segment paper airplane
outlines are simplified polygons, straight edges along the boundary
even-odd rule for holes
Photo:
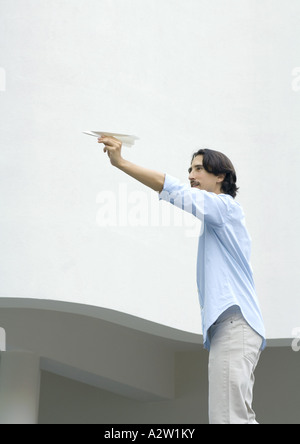
[[[90,136],[96,137],[107,136],[111,136],[115,137],[120,140],[123,144],[129,147],[133,146],[135,143],[135,141],[139,140],[139,138],[135,136],[131,135],[122,134],[106,132],[107,131],[84,131],[83,133]]]

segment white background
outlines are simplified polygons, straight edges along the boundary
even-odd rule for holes
[[[240,189],[238,200],[244,208],[253,242],[252,265],[269,338],[291,337],[293,329],[300,325],[299,221],[300,111],[300,4],[299,0],[104,0],[0,0],[0,56],[1,78],[7,78],[0,88],[0,208],[0,297],[48,299],[75,302],[110,308],[197,334],[201,331],[200,314],[195,279],[197,238],[187,236],[186,227],[169,224],[153,226],[153,221],[166,204],[158,202],[155,194],[111,167],[96,140],[81,134],[85,130],[103,130],[136,134],[141,140],[131,149],[124,148],[124,156],[139,164],[171,174],[185,181],[192,153],[203,146],[222,151],[231,158],[237,170]],[[105,227],[99,224],[100,197],[107,191],[114,192],[118,214],[126,210],[135,213],[146,203],[150,206],[147,226],[133,226],[132,220]]]

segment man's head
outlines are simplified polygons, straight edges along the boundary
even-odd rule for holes
[[[193,154],[191,165],[189,169],[189,179],[192,187],[198,188],[209,192],[213,192],[217,194],[228,194],[235,198],[238,190],[236,183],[237,179],[235,170],[232,163],[229,158],[220,152],[208,149],[202,149]]]

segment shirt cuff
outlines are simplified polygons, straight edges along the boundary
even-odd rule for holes
[[[178,179],[175,178],[168,174],[165,174],[165,180],[163,189],[159,195],[159,200],[165,200],[166,196],[170,194],[174,190],[174,186],[179,183]]]

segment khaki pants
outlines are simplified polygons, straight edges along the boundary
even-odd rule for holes
[[[245,320],[242,315],[239,307],[235,306],[226,311],[211,328],[209,332],[211,341],[211,346],[209,358],[209,420],[210,424],[258,424],[252,406],[254,380],[254,372],[259,360],[261,351],[262,339],[249,325]]]

